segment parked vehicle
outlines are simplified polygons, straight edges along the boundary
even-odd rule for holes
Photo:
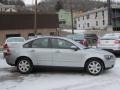
[[[80,43],[86,46],[86,47],[94,45],[96,45],[98,38],[96,34],[75,34],[73,35],[68,35],[67,38],[71,39]]]
[[[3,49],[4,55],[9,54],[9,49],[7,48],[13,48],[21,46],[21,43],[22,45],[24,41],[25,43],[25,38],[23,37],[8,37],[10,38],[6,39],[5,43],[3,45]]]
[[[114,67],[115,61],[115,56],[111,53],[103,50],[97,49],[91,49],[87,48],[81,44],[78,43],[70,39],[69,39],[62,37],[48,36],[44,36],[42,37],[36,38],[25,42],[20,48],[16,48],[10,49],[9,55],[6,55],[5,58],[8,64],[13,66],[17,66],[18,71],[24,74],[29,73],[31,72],[34,66],[42,66],[61,67],[65,67],[80,68],[84,69],[89,73],[93,75],[98,75],[106,69],[108,69]]]
[[[102,38],[98,40],[98,42],[97,47],[101,49],[102,49],[115,53],[120,54],[120,33],[109,33],[111,34],[106,34],[102,37],[100,37]]]

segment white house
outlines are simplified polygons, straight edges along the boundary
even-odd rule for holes
[[[0,12],[17,12],[15,5],[5,5],[1,3],[0,4]]]
[[[108,11],[107,7],[101,7],[103,8],[96,9],[89,11],[86,12],[81,14],[80,16],[75,18],[76,22],[76,28],[80,30],[95,30],[100,29],[98,30],[105,29],[108,27]],[[111,20],[113,28],[113,29],[117,30],[118,28],[120,31],[120,6],[112,5],[111,13],[112,15]]]

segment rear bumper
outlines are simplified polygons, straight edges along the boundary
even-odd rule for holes
[[[5,58],[8,65],[15,66],[15,61],[13,57],[10,56],[12,55],[9,55],[4,57]]]

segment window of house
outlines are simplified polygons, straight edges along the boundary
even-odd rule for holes
[[[57,34],[54,32],[50,32],[51,37],[52,36],[55,36]]]
[[[105,20],[103,20],[103,25],[105,25]]]
[[[96,21],[96,26],[98,26],[98,21]]]
[[[91,24],[87,23],[87,27],[91,26],[89,25]]]
[[[83,15],[83,19],[84,21],[84,17]]]
[[[59,20],[59,24],[66,24],[65,20],[61,20],[60,22]]]
[[[102,11],[102,14],[104,20],[104,11]]]
[[[98,16],[98,13],[96,11],[95,18],[95,20]]]
[[[79,26],[80,28],[80,23]]]
[[[88,13],[87,18],[88,20],[90,17]]]

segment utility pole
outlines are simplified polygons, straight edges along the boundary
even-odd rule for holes
[[[72,4],[73,6],[72,2],[74,1],[71,0],[70,11],[71,9],[71,22],[72,34],[74,34],[74,30],[73,21],[73,9]]]
[[[35,0],[35,4],[34,13],[34,33],[36,36],[37,32],[37,0]]]
[[[112,15],[111,10],[112,12],[111,7],[111,1],[109,0],[107,0],[107,4],[108,12],[108,26],[111,26],[112,25],[112,21],[111,18],[112,20]]]

